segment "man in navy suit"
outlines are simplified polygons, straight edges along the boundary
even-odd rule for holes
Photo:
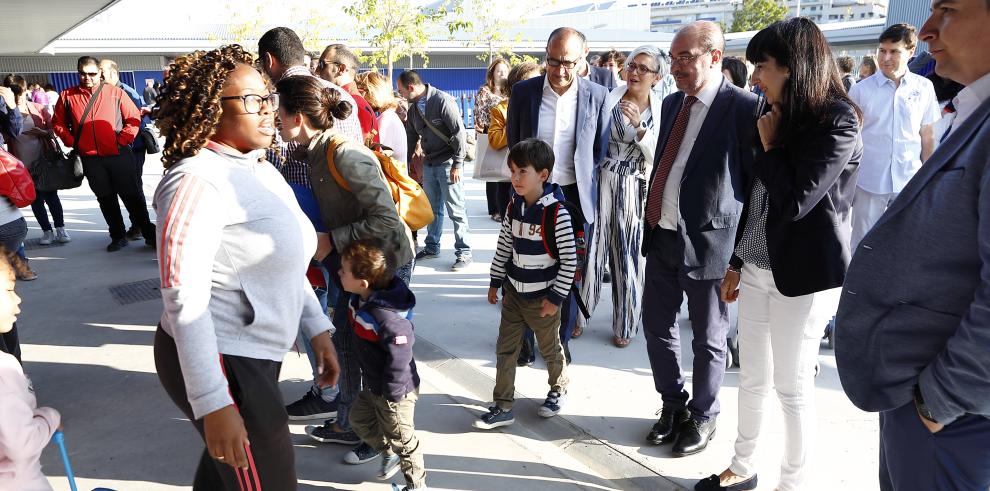
[[[952,101],[956,111],[948,115],[950,125],[939,145],[855,249],[846,276],[836,322],[835,355],[843,389],[855,405],[866,411],[880,411],[880,490],[987,490],[990,485],[990,302],[990,74],[990,29],[990,3],[986,0],[932,0],[931,15],[919,32],[936,61],[936,74],[966,86]]]
[[[742,172],[754,160],[758,97],[736,87],[722,76],[721,63],[724,40],[720,28],[712,22],[699,21],[680,29],[671,44],[672,70],[679,91],[665,98],[662,105],[659,138],[644,215],[644,236],[642,252],[646,259],[643,306],[644,332],[656,390],[662,395],[662,414],[646,438],[655,445],[674,441],[673,453],[681,457],[704,451],[711,436],[719,410],[717,396],[724,376],[728,312],[726,304],[720,299],[720,286],[732,253],[745,190]],[[693,384],[691,396],[685,389],[685,377],[681,367],[680,338],[677,316],[686,293],[693,336]]]
[[[605,87],[582,78],[578,74],[588,50],[583,34],[573,28],[563,27],[553,31],[548,40],[546,50],[546,75],[519,82],[513,86],[507,112],[508,143],[509,147],[527,138],[536,137],[548,143],[554,149],[555,163],[550,182],[560,185],[567,200],[578,207],[586,229],[593,224],[597,209],[596,168],[606,154],[608,143],[608,115],[604,108],[608,91]],[[562,306],[560,337],[569,361],[567,346],[577,313],[577,305],[573,294]]]

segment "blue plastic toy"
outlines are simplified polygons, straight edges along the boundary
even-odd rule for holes
[[[61,430],[57,430],[54,434],[52,439],[58,446],[70,487],[71,491],[78,491],[74,476],[69,459],[68,453],[65,445],[64,434]],[[106,488],[96,488],[92,491],[113,491],[113,490]]]

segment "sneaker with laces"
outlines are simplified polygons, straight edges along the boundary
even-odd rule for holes
[[[133,225],[125,232],[125,237],[130,241],[136,241],[141,240],[143,236],[140,227],[136,226],[137,225]]]
[[[544,403],[541,406],[538,411],[539,416],[546,418],[553,417],[559,413],[566,397],[566,392],[562,393],[555,391],[549,391]]]
[[[340,432],[333,430],[333,423],[328,422],[321,426],[310,425],[305,428],[306,434],[316,441],[323,443],[333,443],[355,445],[361,443],[361,439],[351,430]]]
[[[337,401],[329,402],[324,400],[319,389],[314,386],[300,399],[286,406],[286,410],[288,414],[289,420],[295,421],[317,419],[335,418],[337,414]]]
[[[366,463],[378,457],[381,453],[373,448],[369,445],[363,442],[362,442],[346,454],[345,453],[344,462],[348,464],[355,465]]]
[[[43,237],[39,239],[39,245],[48,245],[52,244],[55,239],[54,231],[50,230],[43,230]]]
[[[377,478],[380,480],[386,480],[390,478],[398,471],[400,460],[399,456],[395,454],[389,454],[383,453],[381,457],[381,464]]]
[[[461,256],[457,257],[452,267],[452,271],[460,271],[466,269],[473,261],[472,256]]]
[[[514,418],[512,410],[504,410],[496,405],[497,406],[490,407],[488,412],[484,414],[478,419],[474,421],[474,427],[487,430],[510,425],[514,423]]]
[[[55,234],[55,240],[60,243],[67,243],[71,241],[71,237],[65,229],[64,227],[56,227]]]
[[[426,250],[428,249],[423,249],[416,254],[415,259],[418,261],[424,259],[436,258],[439,257],[439,251],[433,252]]]
[[[424,491],[428,490],[428,486],[423,486],[415,488],[406,486],[405,488],[400,485],[392,482],[392,491]]]

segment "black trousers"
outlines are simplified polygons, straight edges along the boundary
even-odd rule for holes
[[[140,228],[145,239],[155,240],[155,227],[150,221],[143,194],[137,176],[133,153],[129,147],[119,146],[119,154],[115,156],[82,156],[84,173],[94,194],[97,198],[102,213],[108,225],[111,239],[115,240],[124,239],[126,231],[118,202],[118,196],[127,209],[133,225]]]
[[[723,382],[725,370],[726,340],[729,326],[727,305],[719,299],[722,278],[710,280],[697,280],[689,277],[683,267],[683,249],[676,232],[658,228],[654,231],[646,260],[643,296],[643,322],[648,354],[656,390],[661,394],[664,407],[677,409],[686,407],[696,419],[705,420],[716,417],[720,410],[717,396]],[[681,365],[681,340],[677,317],[685,294],[688,301],[688,311],[693,333],[691,349],[694,354],[691,395],[685,390],[686,378]]]
[[[278,385],[280,362],[227,355],[219,355],[235,405],[244,421],[251,445],[247,448],[249,468],[245,470],[236,469],[213,459],[205,447],[193,481],[193,491],[247,491],[263,489],[293,491],[297,489],[294,452],[288,426],[288,418]],[[193,424],[203,438],[204,434],[203,419],[194,419],[185,388],[174,339],[160,327],[156,330],[154,349],[156,368],[161,383],[172,400]]]

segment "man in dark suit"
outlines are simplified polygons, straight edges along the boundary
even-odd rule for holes
[[[990,53],[985,48],[990,42],[990,4],[984,0],[933,0],[930,17],[921,29],[920,38],[927,43],[936,61],[936,74],[966,85],[952,101],[956,111],[940,144],[856,248],[846,276],[836,322],[836,360],[843,389],[855,405],[867,411],[880,411],[880,488],[884,490],[987,490],[990,485],[990,304],[990,74]]]
[[[724,39],[718,25],[701,20],[679,30],[671,44],[672,70],[679,91],[667,97],[662,106],[658,145],[647,198],[642,252],[646,259],[643,311],[645,337],[656,389],[662,395],[663,405],[660,418],[646,438],[655,445],[674,441],[673,454],[683,456],[703,451],[712,435],[719,410],[717,395],[724,376],[728,310],[718,293],[732,250],[745,194],[742,171],[754,158],[758,97],[727,82],[720,70]],[[680,340],[677,316],[685,293],[693,332],[693,385],[690,400],[680,362]]]
[[[608,115],[604,108],[608,90],[602,86],[582,78],[578,74],[588,50],[583,34],[571,28],[563,27],[552,31],[546,49],[546,75],[519,82],[513,86],[507,112],[507,138],[509,147],[527,138],[536,137],[548,143],[554,149],[555,163],[550,181],[560,185],[567,200],[578,206],[587,229],[595,220],[597,205],[595,169],[605,156],[608,144]],[[577,305],[573,295],[562,305],[561,328],[561,341],[569,358],[567,345],[577,314]]]
[[[584,69],[582,77],[587,79],[592,82],[596,83],[603,86],[610,91],[616,87],[616,80],[612,71],[607,68],[590,65],[585,59],[584,64]]]

